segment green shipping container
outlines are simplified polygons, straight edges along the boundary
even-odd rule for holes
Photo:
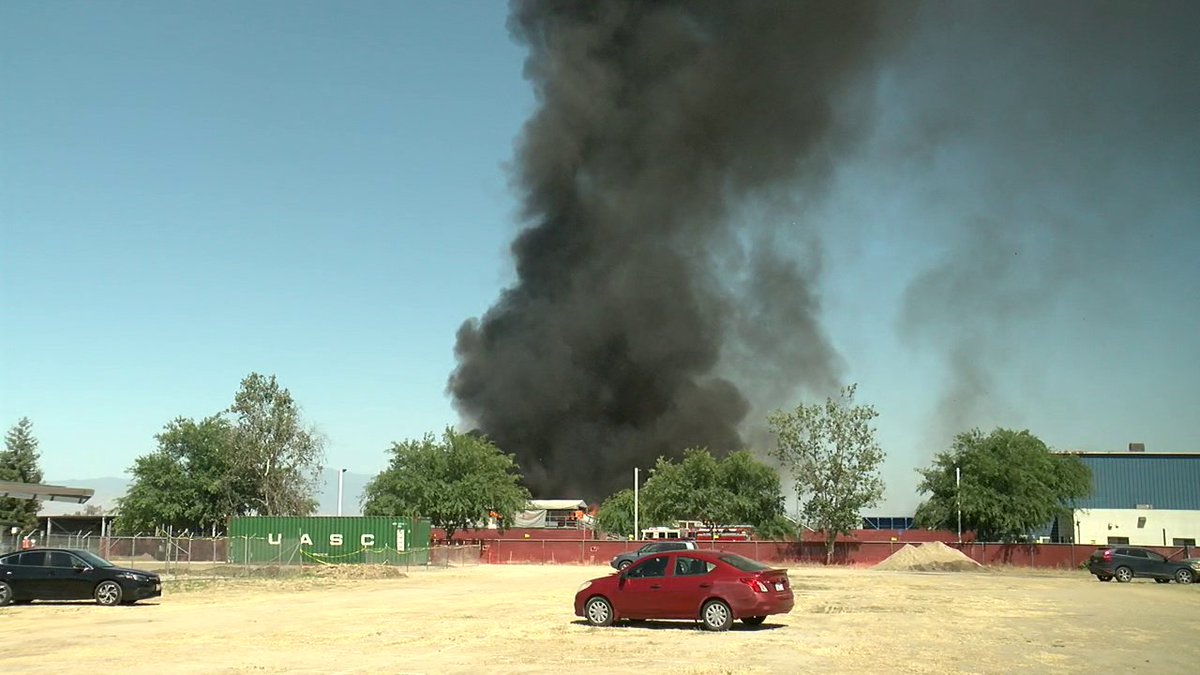
[[[264,517],[236,517],[231,520],[229,530],[230,563],[239,564],[332,564],[355,563],[409,565],[427,564],[430,529],[428,521],[401,517],[324,517]]]

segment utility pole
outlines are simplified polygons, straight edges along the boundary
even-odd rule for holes
[[[348,470],[344,468],[339,469],[338,480],[337,514],[339,517],[343,515],[342,502],[343,504],[343,481],[344,473]]]
[[[633,516],[634,522],[634,534],[635,540],[640,540],[639,519],[639,467],[634,467],[634,512]]]
[[[960,468],[956,466],[956,499],[958,523],[958,543],[962,544],[962,526],[961,503],[961,472]]]

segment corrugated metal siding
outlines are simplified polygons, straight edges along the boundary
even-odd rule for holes
[[[1081,459],[1093,472],[1093,494],[1078,504],[1082,508],[1111,508],[1132,509],[1140,505],[1150,505],[1156,509],[1200,510],[1200,455],[1178,455],[1156,456],[1152,452],[1108,455],[1082,455]]]
[[[428,521],[397,517],[243,517],[233,518],[230,523],[230,557],[233,562],[291,564],[316,563],[371,563],[420,562],[410,559],[414,551],[423,551],[428,547],[430,530]]]

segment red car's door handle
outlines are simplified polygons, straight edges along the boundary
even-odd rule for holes
[[[700,589],[701,588],[710,588],[713,584],[705,582],[707,583],[703,583],[699,584]]]
[[[657,590],[661,588],[661,586],[657,584],[653,584],[648,587],[652,590]]]

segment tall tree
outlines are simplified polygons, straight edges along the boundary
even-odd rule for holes
[[[635,535],[634,508],[634,495],[633,490],[628,488],[614,493],[603,502],[597,512],[596,519],[599,529],[606,533],[627,537]],[[639,500],[638,506],[640,526],[651,524],[646,518],[644,500]]]
[[[315,498],[324,458],[324,441],[316,431],[302,427],[299,408],[289,391],[279,386],[274,375],[268,377],[252,372],[242,382],[233,405],[226,411],[234,415],[233,442],[236,467],[255,485],[253,493],[249,496],[253,512],[262,515],[308,515],[315,511],[317,502]]]
[[[16,482],[39,483],[44,479],[39,465],[38,442],[32,431],[32,422],[26,417],[22,417],[7,433],[5,439],[5,449],[0,455],[0,480]],[[14,525],[23,528],[30,528],[36,525],[40,505],[39,501],[16,498],[0,498],[0,524]]]
[[[796,492],[802,503],[801,511],[808,524],[824,533],[826,547],[826,564],[832,561],[836,537],[860,527],[862,510],[874,506],[882,498],[884,485],[878,473],[885,454],[877,443],[871,421],[879,415],[871,405],[854,405],[855,385],[843,387],[839,398],[828,397],[823,404],[801,405],[789,412],[777,411],[768,417],[769,427],[779,440],[774,454],[784,466],[789,468],[794,479]]]
[[[158,447],[154,452],[137,458],[130,470],[133,480],[126,494],[118,500],[118,517],[115,524],[118,531],[131,533],[156,531],[169,528],[177,532],[207,532],[223,528],[228,517],[245,514],[248,509],[248,495],[253,494],[253,484],[237,470],[234,454],[232,429],[228,421],[217,415],[198,422],[180,417],[167,424],[157,437]]]
[[[720,525],[747,524],[758,527],[773,523],[783,514],[783,498],[777,472],[770,466],[757,460],[747,451],[737,451],[718,461],[705,447],[685,450],[682,460],[676,463],[660,457],[642,491],[647,520],[658,523],[689,519],[699,520],[710,528]]]
[[[1051,523],[1056,517],[1070,510],[1074,501],[1090,494],[1092,480],[1090,469],[1075,455],[1055,453],[1030,431],[998,428],[985,436],[978,428],[958,435],[948,450],[938,453],[929,467],[918,471],[923,476],[917,491],[931,496],[917,508],[915,519],[919,527],[955,530],[961,505],[963,527],[983,541],[1013,541]],[[961,471],[961,487],[956,484],[956,468]]]
[[[512,455],[503,453],[485,437],[446,428],[440,440],[430,433],[421,439],[392,443],[390,465],[367,484],[364,496],[363,515],[428,517],[431,525],[444,529],[448,540],[457,531],[476,527],[493,513],[500,515],[501,528],[512,521],[517,512],[526,508],[531,495],[521,484],[521,475]]]

